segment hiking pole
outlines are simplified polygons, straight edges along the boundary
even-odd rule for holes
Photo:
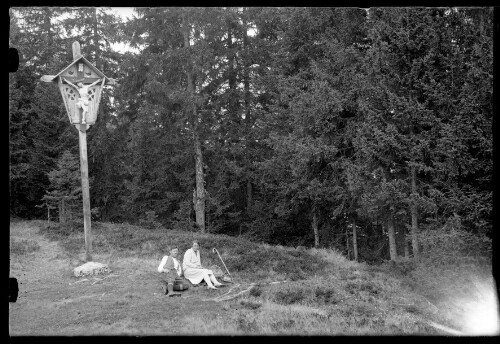
[[[212,251],[213,253],[217,253],[226,270],[229,276],[231,277],[231,275],[228,270],[219,253],[217,249],[215,248],[213,248]]]

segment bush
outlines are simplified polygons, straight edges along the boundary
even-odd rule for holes
[[[182,230],[197,231],[196,223],[192,220],[192,199],[183,200],[179,204],[179,209],[175,211],[172,217],[172,225],[175,230]]]
[[[73,234],[83,233],[84,230],[83,223],[75,221],[68,221],[67,223],[63,224],[56,223],[52,223],[48,225],[44,225],[40,227],[39,231],[52,241],[62,240],[68,237]]]
[[[240,314],[237,320],[237,329],[240,331],[247,333],[257,333],[259,329],[255,319],[249,320],[244,314]]]
[[[295,327],[296,324],[294,319],[280,319],[280,320],[272,322],[271,324],[271,328],[275,331],[287,331]]]
[[[254,297],[258,297],[262,295],[262,289],[260,287],[256,286],[255,286],[250,289],[249,294]]]
[[[255,310],[261,307],[262,305],[262,303],[246,300],[241,300],[240,303],[240,305],[244,308],[248,309]]]
[[[357,283],[349,282],[345,285],[345,290],[352,295],[353,295],[358,291],[358,287]]]
[[[144,227],[150,229],[155,229],[157,230],[162,228],[163,226],[158,220],[158,215],[154,212],[156,211],[146,211],[145,213],[145,217],[139,220],[139,224]]]
[[[374,295],[378,294],[378,290],[372,284],[368,283],[360,283],[359,286],[359,290],[361,291],[365,291],[373,295]]]
[[[313,274],[321,274],[327,266],[331,266],[330,262],[325,260],[326,256],[310,250],[297,250],[290,248],[259,244],[242,238],[234,238],[227,235],[219,235],[197,233],[160,228],[146,229],[142,227],[128,224],[103,225],[97,222],[92,227],[95,248],[97,253],[115,250],[132,251],[138,254],[156,255],[158,256],[166,254],[168,247],[176,245],[179,249],[181,261],[185,251],[192,246],[192,239],[198,239],[202,253],[202,263],[207,266],[222,264],[217,254],[211,252],[211,248],[217,248],[228,270],[232,273],[250,274],[265,279],[274,273],[293,281],[306,279]],[[81,250],[84,246],[83,227],[63,226],[55,223],[50,226],[43,226],[40,231],[52,240],[59,240],[64,248],[72,252]],[[154,218],[154,214],[150,213],[149,217]]]
[[[287,288],[289,289],[281,290],[275,293],[274,298],[275,302],[279,304],[286,305],[288,305],[302,302],[306,297],[306,294],[304,290],[300,288],[296,289],[295,289]]]
[[[340,297],[338,297],[333,289],[325,287],[320,287],[315,288],[314,293],[315,301],[319,303],[328,304],[336,304],[340,301]]]
[[[35,241],[29,240],[22,240],[18,241],[13,239],[10,243],[10,253],[18,255],[20,255],[36,251],[40,249],[40,248],[39,244]]]
[[[436,228],[429,228],[420,232],[418,237],[421,248],[420,259],[424,259],[435,264],[446,264],[453,263],[458,259],[463,259],[463,257],[474,257],[478,258],[483,257],[491,260],[492,248],[492,243],[491,239],[484,235],[471,233],[464,228],[461,223],[461,219],[457,214],[450,217],[444,225]]]

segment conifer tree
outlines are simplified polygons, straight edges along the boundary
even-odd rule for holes
[[[50,183],[47,193],[43,196],[42,200],[47,202],[49,207],[57,207],[58,211],[60,224],[65,224],[76,218],[80,217],[82,209],[81,194],[81,181],[79,159],[68,151],[66,149],[57,162],[57,168],[49,172],[48,176]]]

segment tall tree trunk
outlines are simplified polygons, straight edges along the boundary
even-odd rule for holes
[[[314,235],[314,247],[319,247],[319,240],[318,221],[316,212],[316,208],[314,205],[312,212],[312,227]]]
[[[243,8],[242,18],[243,28],[243,58],[242,56],[243,64],[243,75],[244,93],[245,115],[245,122],[247,130],[247,135],[251,136],[250,132],[252,124],[251,123],[250,110],[251,112],[250,105],[251,107],[250,98],[251,95],[250,90],[250,81],[249,68],[250,64],[249,51],[249,43],[247,29],[247,9]],[[253,199],[253,190],[251,180],[249,177],[247,180],[247,209],[250,209],[252,207]],[[247,157],[247,173],[250,174],[251,161]],[[252,145],[251,139],[247,140],[248,145]]]
[[[406,229],[406,226],[403,226],[403,228],[399,229],[396,234],[398,238],[397,243],[398,249],[399,247],[399,251],[398,256],[403,256],[407,258],[409,257],[409,253],[408,240],[409,236]]]
[[[47,221],[49,222],[47,222],[50,227],[50,208],[48,204],[47,205],[47,201],[45,204],[47,208]]]
[[[227,46],[229,51],[228,54],[228,83],[230,91],[229,94],[229,104],[228,104],[230,115],[238,124],[240,117],[238,114],[238,106],[237,83],[237,71],[234,66],[235,58],[235,54],[233,50],[233,44],[232,40],[233,38],[232,25],[230,19],[227,22],[228,27],[227,34]]]
[[[246,12],[247,14],[246,8],[243,8],[243,14],[242,18],[243,24],[243,54],[244,52],[243,61],[244,66],[243,75],[244,90],[245,112],[245,119],[248,124],[250,123],[250,102],[251,98],[250,87],[250,65],[249,46],[249,42],[247,30],[247,23]]]
[[[410,256],[409,242],[408,241],[406,230],[404,230],[404,254],[405,258],[409,258]]]
[[[397,260],[397,250],[395,236],[394,224],[393,220],[392,213],[390,213],[387,220],[387,225],[389,240],[389,248],[390,258],[393,262]]]
[[[353,244],[354,260],[357,261],[358,261],[358,252],[357,239],[356,220],[357,219],[353,218],[352,227],[352,234],[353,240],[352,238]]]
[[[249,178],[247,181],[247,209],[250,209],[252,206],[253,201],[253,197],[252,192],[253,192],[251,180]]]
[[[206,232],[205,231],[205,192],[204,183],[205,185],[203,166],[203,159],[201,143],[197,132],[194,132],[195,163],[196,175],[196,205],[195,210],[196,218],[196,222],[202,233]]]
[[[93,48],[95,56],[94,55],[95,63],[97,68],[100,69],[102,68],[99,57],[99,42],[98,29],[97,12],[98,8],[96,6],[93,10],[93,36],[92,38]]]
[[[195,157],[196,187],[195,209],[196,223],[201,232],[205,233],[205,184],[203,166],[203,156],[201,142],[198,133],[197,123],[198,123],[196,102],[195,101],[195,90],[192,73],[192,61],[189,55],[188,65],[186,69],[188,93],[189,93],[192,106],[191,109],[191,118],[190,122],[192,127],[193,138],[193,142]],[[190,31],[186,13],[183,14],[183,26],[184,46],[189,49],[190,45],[189,38],[189,31]]]
[[[52,12],[50,8],[46,7],[44,9],[44,19],[45,43],[49,53],[53,52],[54,47],[54,43],[51,20],[52,14]],[[48,62],[45,66],[49,69],[54,62]],[[51,61],[51,59],[48,60]]]
[[[52,49],[53,44],[53,40],[52,27],[51,20],[52,14],[50,8],[44,8],[44,30],[46,34],[45,38],[47,46]]]
[[[351,252],[350,245],[349,234],[348,227],[346,227],[346,233],[345,231],[346,237],[346,243],[347,253],[347,257],[350,261],[351,257]]]
[[[61,225],[65,223],[66,222],[65,205],[65,201],[64,197],[60,200],[59,207],[59,222]]]
[[[417,216],[418,216],[416,203],[412,201],[410,210],[411,212],[411,227],[412,247],[414,259],[418,257],[418,249],[419,251],[418,244],[418,220]],[[415,196],[417,195],[416,182],[416,169],[413,164],[411,167],[411,185],[412,195]]]
[[[418,256],[418,248],[417,233],[418,229],[417,216],[417,207],[414,200],[412,200],[410,208],[411,218],[412,223],[411,226],[411,230],[413,254],[415,258]],[[416,183],[416,168],[414,164],[410,167],[411,181],[411,192],[413,197],[417,196]],[[414,109],[412,105],[412,94],[413,86],[412,78],[408,78],[408,97],[410,106],[412,110]],[[409,28],[410,22],[409,10],[407,7],[406,11],[407,35],[407,41],[410,42],[410,32]],[[414,129],[413,125],[411,121],[413,116],[413,110],[410,113],[410,123],[409,123],[412,140],[414,143]],[[413,64],[412,63],[412,59],[410,54],[407,55],[409,65]],[[451,68],[452,79],[453,81],[453,68]]]

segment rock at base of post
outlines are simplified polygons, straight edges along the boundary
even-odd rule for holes
[[[104,274],[112,272],[111,271],[107,265],[105,264],[94,262],[88,262],[84,264],[73,269],[73,270],[75,277],[79,277],[93,275],[99,275]]]

